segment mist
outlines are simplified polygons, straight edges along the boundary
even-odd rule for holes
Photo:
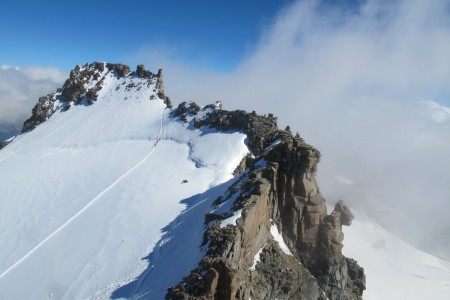
[[[258,42],[234,71],[218,72],[206,67],[198,67],[195,59],[188,62],[177,55],[176,49],[157,46],[145,48],[126,59],[165,70],[165,85],[167,94],[177,103],[193,99],[203,105],[222,99],[226,109],[254,110],[261,114],[274,113],[278,118],[280,127],[289,126],[322,152],[318,178],[321,190],[332,206],[340,197],[354,209],[363,209],[384,226],[410,242],[423,247],[432,232],[450,232],[447,214],[450,210],[450,80],[450,18],[448,1],[372,1],[368,0],[351,6],[341,6],[318,1],[298,1],[282,10],[274,21],[267,25]],[[450,250],[445,253],[450,258]]]
[[[63,72],[55,68],[29,67],[25,68],[21,68],[4,65],[0,65],[0,72],[0,140],[6,139],[14,135],[21,130],[24,121],[31,116],[31,111],[34,106],[40,97],[53,92],[60,87],[69,74],[67,72]]]

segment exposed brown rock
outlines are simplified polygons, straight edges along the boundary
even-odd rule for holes
[[[250,292],[252,298],[259,299],[326,299],[319,289],[315,279],[306,268],[301,265],[295,258],[284,253],[275,242],[270,241],[263,250],[260,256],[261,262],[256,265],[256,269],[252,275],[252,284]]]
[[[157,75],[157,80],[158,78],[157,84],[157,88],[163,96],[165,94],[164,89],[164,80],[163,76],[164,72],[163,69],[159,69]]]
[[[153,77],[153,73],[145,69],[144,65],[140,64],[142,65],[138,65],[136,71],[136,75],[140,77],[145,78],[152,79]]]
[[[363,271],[354,260],[347,260],[341,253],[343,240],[342,225],[349,225],[353,216],[341,200],[332,213],[327,215],[325,201],[321,195],[315,179],[320,153],[315,149],[307,144],[298,136],[294,137],[289,133],[270,126],[274,120],[242,112],[226,112],[222,114],[216,111],[204,121],[199,120],[197,126],[208,125],[213,128],[228,129],[238,129],[250,134],[252,152],[261,154],[251,163],[249,172],[230,188],[228,196],[219,198],[217,204],[222,203],[233,196],[237,196],[231,211],[242,209],[241,217],[236,222],[236,226],[228,226],[221,229],[219,225],[224,216],[211,215],[207,223],[214,222],[205,233],[205,242],[210,241],[207,253],[193,273],[210,275],[196,281],[184,281],[175,288],[169,289],[166,299],[327,299],[361,299],[365,284],[365,279]],[[293,256],[283,253],[271,235],[270,230],[271,226],[277,226]],[[262,249],[260,261],[254,270],[248,269],[253,263],[255,254]],[[247,127],[247,121],[261,124],[255,128]],[[219,287],[226,283],[230,285],[226,294]],[[188,108],[185,104],[179,111],[181,115],[188,112]],[[281,140],[278,144],[265,150],[274,140]],[[219,259],[222,265],[219,271],[215,263]],[[257,161],[267,161],[258,168]],[[228,120],[238,120],[236,125]],[[268,128],[275,128],[271,132]]]
[[[109,70],[113,71],[118,74],[116,75],[119,77],[125,77],[129,72],[130,74],[130,67],[126,65],[122,64],[117,64],[107,63],[106,66]]]
[[[242,174],[246,169],[251,167],[253,163],[253,158],[249,154],[245,156],[244,156],[239,164],[235,169],[233,172],[233,175],[236,176]]]
[[[360,296],[356,298],[362,300],[362,296],[363,292],[366,288],[366,279],[363,268],[359,266],[356,260],[350,258],[346,258],[346,261],[348,269],[348,274],[351,280],[348,281],[348,289],[352,290],[354,295],[360,295]]]
[[[288,132],[278,129],[277,124],[277,118],[270,114],[267,116],[260,116],[255,113],[248,113],[241,110],[231,111],[223,110],[222,105],[220,101],[214,105],[208,105],[200,109],[196,102],[182,102],[173,112],[173,117],[179,117],[183,122],[187,121],[187,116],[195,116],[201,110],[205,111],[212,109],[212,111],[207,114],[205,118],[199,119],[194,119],[194,126],[198,128],[204,126],[208,126],[223,131],[227,131],[231,130],[240,131],[246,133],[248,138],[247,144],[255,156],[261,155],[265,150],[277,137],[290,136]]]
[[[54,112],[57,108],[54,104],[56,98],[54,94],[50,94],[44,97],[40,97],[38,101],[32,110],[32,116],[25,121],[21,132],[24,133],[32,130],[40,124],[46,121]]]
[[[156,87],[158,90],[158,97],[163,100],[166,105],[168,108],[172,108],[173,107],[171,101],[170,97],[169,97],[165,95],[164,86],[164,82],[163,73],[164,75],[163,69],[159,69],[157,74],[156,77],[157,78]]]
[[[343,204],[343,200],[339,200],[334,209],[334,211],[339,212],[341,215],[341,221],[342,225],[344,225],[349,226],[354,218],[353,214],[351,212],[348,208],[348,207]]]
[[[11,142],[9,141],[0,141],[0,150],[5,147]]]

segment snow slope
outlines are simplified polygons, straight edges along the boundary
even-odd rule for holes
[[[347,257],[355,258],[364,269],[367,278],[366,282],[367,288],[363,295],[365,300],[390,299],[401,299],[420,300],[427,299],[440,300],[449,299],[450,291],[450,263],[442,260],[432,255],[416,249],[385,230],[361,211],[353,211],[355,218],[351,226],[343,226],[345,236],[343,252]]]
[[[401,210],[396,210],[375,199],[368,201],[367,196],[357,182],[345,177],[336,175],[335,178],[326,178],[321,185],[321,191],[330,199],[335,198],[336,200],[342,197],[347,202],[355,218],[350,226],[343,226],[344,235],[344,243],[343,254],[356,260],[364,269],[366,276],[366,289],[363,293],[364,299],[415,299],[419,300],[426,299],[440,300],[449,299],[450,291],[450,262],[441,259],[431,254],[419,250],[407,242],[403,241],[399,236],[388,231],[374,219],[372,214],[378,211],[378,218],[383,217],[389,214],[396,220],[395,224],[402,224],[405,228],[412,228],[417,225],[404,217]],[[397,228],[396,232],[402,232],[402,228]],[[328,211],[332,211],[333,207],[328,207]],[[360,203],[367,205],[368,203],[372,206],[365,206]],[[365,212],[371,212],[370,216]]]
[[[155,255],[162,244],[182,237],[183,233],[177,231],[177,222],[190,224],[192,229],[203,226],[203,218],[198,215],[208,210],[212,202],[227,186],[233,170],[248,150],[244,143],[245,135],[238,133],[220,133],[213,131],[202,131],[172,120],[161,99],[149,100],[152,95],[158,95],[154,84],[145,85],[145,79],[134,76],[118,78],[108,73],[97,101],[92,106],[77,105],[64,112],[57,111],[51,118],[30,132],[19,136],[0,152],[0,241],[0,294],[2,299],[95,299],[140,297],[143,289],[155,299],[162,298],[170,284],[175,284],[198,263],[202,249],[198,248],[198,242],[191,245],[174,245],[170,253]],[[172,255],[183,251],[180,247],[193,248],[181,263]],[[159,277],[154,266],[158,265],[173,271]],[[150,283],[144,279],[148,276],[158,278]],[[141,88],[125,89],[131,83]]]

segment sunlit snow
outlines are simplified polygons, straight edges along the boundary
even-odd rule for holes
[[[229,225],[231,225],[235,226],[236,224],[236,220],[240,218],[242,213],[242,209],[239,210],[235,212],[228,218],[221,221],[220,228],[223,228]]]
[[[176,264],[176,259],[169,260],[164,266],[168,271],[150,284],[142,278],[142,274],[150,276],[159,260],[173,254],[154,255],[155,251],[177,237],[175,221],[189,223],[202,235],[203,219],[195,209],[202,208],[202,213],[207,212],[216,196],[225,190],[227,185],[220,185],[232,178],[231,173],[248,150],[244,143],[245,135],[240,133],[219,133],[212,130],[204,132],[182,123],[173,121],[161,100],[148,100],[155,94],[153,85],[127,91],[123,88],[130,83],[141,84],[143,79],[130,77],[118,79],[109,75],[97,102],[90,106],[74,106],[65,112],[57,112],[47,121],[31,132],[17,137],[12,143],[0,151],[0,189],[1,193],[0,230],[0,294],[2,299],[72,299],[130,297],[144,289],[157,299],[162,298],[170,284],[175,284],[196,265],[201,254],[201,236],[185,249],[191,253],[187,262]],[[174,253],[184,245],[168,248]],[[196,212],[196,216],[186,219],[190,212]],[[213,190],[199,198],[202,193],[212,188]]]
[[[255,254],[252,266],[250,266],[248,270],[253,271],[251,270],[255,270],[256,266],[260,261],[260,256],[261,254],[266,245],[264,245],[264,247],[263,247]]]
[[[364,300],[393,299],[411,299],[416,300],[431,299],[442,300],[447,299],[450,294],[450,264],[431,255],[416,249],[385,230],[362,212],[354,211],[356,217],[351,226],[343,226],[345,235],[343,252],[346,256],[356,259],[364,269],[367,279],[367,289],[364,293]]]
[[[292,256],[292,254],[289,249],[277,227],[275,224],[272,224],[270,230],[272,236],[276,242],[278,242],[279,245],[282,251],[287,254]]]

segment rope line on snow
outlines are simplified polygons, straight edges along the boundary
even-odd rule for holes
[[[79,216],[101,198],[105,194],[115,186],[119,182],[135,170],[145,162],[152,154],[161,138],[163,130],[163,117],[164,107],[161,103],[162,100],[160,100],[161,111],[160,114],[160,128],[158,136],[152,148],[148,154],[139,162],[127,171],[101,192],[95,197],[91,200],[80,210],[52,233],[39,243],[21,258],[12,265],[7,269],[0,274],[0,279],[7,275],[8,273],[19,265],[39,249],[48,241],[70,224]]]

